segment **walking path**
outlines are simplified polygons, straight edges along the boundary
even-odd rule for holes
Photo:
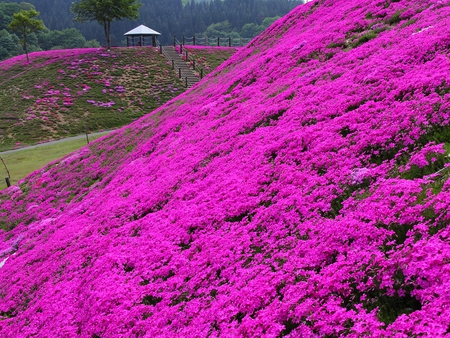
[[[81,139],[86,138],[86,134],[82,134],[84,135],[80,135],[57,140],[38,144],[37,145],[29,146],[17,149],[9,150],[1,152],[0,151],[0,156],[25,150],[29,149],[33,149],[43,147],[68,141]],[[87,135],[89,136],[101,136],[106,135],[113,131],[104,131],[103,132],[91,133]]]
[[[163,55],[167,58],[169,62],[173,62],[174,70],[181,74],[181,79],[185,81],[188,88],[192,87],[195,84],[200,81],[199,77],[191,70],[186,62],[182,58],[180,54],[175,50],[173,46],[163,46],[162,51]]]

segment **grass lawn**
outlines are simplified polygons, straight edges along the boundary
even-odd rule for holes
[[[32,172],[41,168],[50,162],[62,157],[69,153],[86,145],[86,138],[64,141],[60,143],[47,145],[39,147],[17,151],[18,152],[1,155],[9,170],[11,177],[11,184],[14,185],[21,179],[25,177]],[[0,161],[0,190],[5,189],[6,187],[5,177],[8,176],[3,164]],[[88,140],[92,141],[105,135],[98,135],[94,136],[90,135]]]

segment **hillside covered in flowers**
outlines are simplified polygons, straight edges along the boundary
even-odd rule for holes
[[[450,102],[450,2],[435,0],[315,0],[296,8],[191,89],[137,121],[36,172],[0,195],[0,337],[363,337],[442,337],[450,334],[450,181]]]

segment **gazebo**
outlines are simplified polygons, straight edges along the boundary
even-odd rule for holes
[[[144,46],[146,41],[145,38],[146,36],[147,38],[151,37],[151,45],[155,47],[156,47],[156,38],[161,35],[160,33],[155,31],[155,30],[149,28],[144,25],[140,25],[134,29],[124,34],[127,38],[127,47],[132,46]],[[146,40],[149,41],[149,39]]]

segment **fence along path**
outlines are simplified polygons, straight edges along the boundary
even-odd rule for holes
[[[183,61],[183,45],[191,45],[208,46],[210,41],[216,41],[212,46],[221,46],[225,42],[224,46],[241,46],[249,42],[252,39],[243,39],[241,38],[236,41],[230,38],[216,38],[208,40],[208,38],[196,38],[195,36],[190,38],[183,37],[181,42],[177,40],[176,36],[174,36],[174,42],[173,46],[162,46],[157,42],[161,53],[165,56],[172,65],[172,69],[178,72],[179,78],[184,80],[186,88],[190,88],[203,78],[203,69],[196,69],[196,65],[195,60],[189,57],[187,51],[185,51],[185,58]],[[191,69],[189,67],[188,62],[192,62],[194,70],[198,72],[198,75]]]
[[[184,45],[211,46],[234,47],[243,46],[250,42],[253,38],[232,38],[230,37],[226,38],[216,37],[218,38],[199,37],[194,36],[192,37],[188,37],[182,36],[181,42],[178,41],[176,36],[174,36],[174,48],[178,43],[180,46]]]
[[[184,79],[186,87],[190,88],[198,82],[200,81],[200,78],[191,70],[186,62],[182,59],[182,55],[177,52],[173,46],[160,46],[160,50],[164,56],[168,59],[168,61],[172,63],[172,69],[178,71],[179,78]]]

